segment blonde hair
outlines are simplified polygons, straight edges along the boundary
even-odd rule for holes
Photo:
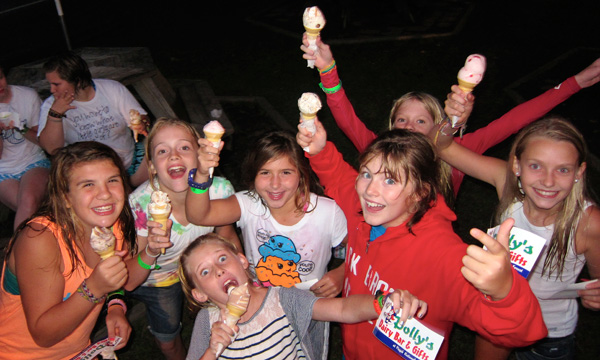
[[[196,128],[188,122],[179,119],[162,117],[156,120],[145,140],[145,161],[147,162],[150,182],[149,182],[153,190],[159,190],[155,188],[156,173],[155,175],[151,169],[152,155],[153,157],[152,150],[153,150],[152,143],[157,134],[164,128],[169,127],[180,127],[189,132],[194,137],[194,145],[198,147],[197,141],[201,136]]]
[[[196,312],[205,307],[213,305],[211,301],[199,302],[193,297],[192,292],[193,289],[197,288],[197,283],[195,285],[193,273],[187,266],[190,257],[195,250],[202,245],[211,243],[220,245],[224,248],[228,250],[234,255],[238,254],[240,250],[235,245],[219,235],[213,232],[200,236],[187,246],[181,255],[179,260],[178,275],[182,285],[182,289],[188,301],[189,308],[192,312]],[[247,274],[250,282],[252,282],[252,274],[247,270]]]
[[[438,99],[431,95],[423,92],[415,91],[407,93],[395,100],[391,109],[389,117],[389,122],[388,126],[390,130],[394,128],[394,120],[401,106],[410,101],[417,101],[421,103],[425,109],[432,117],[435,125],[441,124],[446,117],[444,110]],[[440,189],[448,205],[452,207],[454,203],[454,194],[452,180],[452,167],[444,161],[441,161],[440,181],[441,179]]]
[[[371,143],[359,157],[360,168],[375,158],[381,158],[381,168],[378,172],[383,172],[394,180],[405,184],[412,180],[414,191],[411,195],[412,205],[410,211],[414,214],[406,225],[412,234],[412,226],[419,222],[425,213],[436,203],[440,184],[440,162],[429,140],[425,135],[403,129],[392,129],[384,132]]]
[[[578,154],[577,164],[579,168],[587,159],[587,146],[581,133],[569,122],[560,116],[550,116],[531,123],[519,132],[512,146],[507,164],[506,181],[495,216],[496,223],[500,222],[504,213],[516,201],[523,201],[526,195],[520,190],[518,177],[512,171],[514,161],[521,158],[531,139],[535,137],[541,137],[556,141],[568,142],[574,146]],[[585,208],[585,201],[590,201],[587,187],[585,171],[578,182],[574,183],[572,189],[563,201],[554,223],[554,229],[543,268],[542,274],[551,275],[555,270],[560,277],[563,271],[565,260],[570,247],[575,245],[573,241],[576,230]]]

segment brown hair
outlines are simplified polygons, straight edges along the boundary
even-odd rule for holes
[[[407,225],[412,234],[412,226],[419,222],[423,216],[437,201],[437,196],[440,192],[439,183],[440,162],[429,140],[425,135],[403,129],[392,129],[384,132],[371,143],[359,157],[359,163],[361,167],[375,158],[381,157],[381,171],[385,172],[389,177],[401,183],[404,177],[404,184],[411,180],[414,186],[412,210],[413,214]]]
[[[247,193],[258,199],[255,189],[255,178],[262,167],[269,161],[283,156],[287,156],[292,164],[297,168],[299,175],[299,184],[295,196],[296,211],[305,212],[305,205],[308,203],[307,211],[313,211],[317,204],[310,204],[310,192],[318,194],[322,194],[322,189],[316,177],[312,171],[307,158],[305,157],[303,149],[297,144],[295,137],[291,132],[283,130],[269,132],[259,137],[252,148],[247,155],[242,166],[242,181],[248,190]],[[263,200],[263,205],[266,205]]]
[[[574,146],[578,154],[578,168],[586,161],[587,153],[587,146],[581,133],[570,122],[559,116],[548,116],[548,117],[535,121],[524,128],[519,132],[514,141],[508,158],[505,184],[500,201],[495,214],[495,220],[498,224],[507,210],[516,201],[522,202],[525,198],[525,194],[519,189],[519,180],[512,170],[514,161],[520,158],[532,138],[541,137],[557,141],[568,142]],[[587,188],[585,171],[581,179],[574,184],[570,192],[564,200],[555,220],[554,229],[543,268],[543,274],[547,272],[549,277],[555,270],[561,276],[564,267],[564,263],[570,247],[575,245],[573,240],[577,227],[585,208],[585,201],[591,201]]]
[[[43,69],[45,73],[56,71],[60,78],[74,85],[76,94],[80,90],[81,90],[93,85],[92,76],[86,61],[80,56],[73,52],[68,51],[55,56],[46,61],[43,66]]]
[[[72,271],[82,265],[77,256],[76,249],[77,238],[81,236],[82,223],[79,218],[67,204],[66,197],[69,192],[69,181],[74,169],[81,164],[107,160],[112,162],[119,170],[120,177],[127,197],[130,192],[127,173],[118,154],[109,146],[93,141],[75,143],[59,149],[52,157],[52,161],[47,188],[47,196],[38,209],[31,217],[20,224],[13,235],[7,247],[6,258],[10,253],[14,243],[23,229],[28,225],[29,220],[38,217],[44,217],[57,225],[59,233],[65,241],[72,265]],[[118,219],[121,226],[122,236],[127,247],[131,254],[137,253],[136,237],[133,214],[128,202],[125,198],[123,209]]]

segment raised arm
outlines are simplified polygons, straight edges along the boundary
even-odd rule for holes
[[[503,141],[511,135],[517,132],[522,128],[532,122],[542,117],[558,105],[563,102],[582,89],[594,85],[600,81],[600,59],[597,59],[590,65],[576,75],[571,77],[540,95],[515,107],[498,119],[495,120],[486,126],[472,133],[465,134],[462,139],[455,138],[456,141],[474,151],[481,154],[491,147]]]
[[[480,155],[451,140],[446,148],[441,148],[438,141],[437,150],[440,158],[452,166],[470,176],[488,183],[492,185],[496,188],[499,197],[501,196],[506,178],[506,174],[507,168],[506,161],[492,157]]]
[[[64,147],[65,143],[63,123],[64,116],[67,111],[76,108],[70,104],[74,99],[74,94],[66,92],[57,92],[53,95],[53,99],[46,99],[50,104],[44,104],[40,112],[40,122],[41,132],[38,134],[40,146],[50,154],[52,154],[58,149]]]
[[[210,167],[217,167],[219,163],[219,154],[224,144],[222,141],[219,148],[214,148],[211,142],[203,138],[198,140],[199,145],[198,154],[198,167],[192,178],[194,182],[206,189],[189,188],[185,203],[187,220],[196,225],[209,226],[220,226],[234,223],[240,219],[241,211],[239,204],[235,196],[231,196],[225,199],[210,200],[208,191],[207,190],[210,183],[209,170]]]
[[[352,142],[358,150],[360,152],[364,150],[372,140],[376,138],[376,134],[367,128],[363,122],[357,116],[351,103],[346,95],[337,71],[337,66],[335,62],[329,45],[322,42],[321,37],[317,37],[317,45],[319,49],[316,55],[312,50],[308,49],[308,43],[305,34],[301,48],[304,51],[303,58],[308,59],[315,60],[315,64],[319,70],[322,88],[326,95],[328,105],[337,125]]]

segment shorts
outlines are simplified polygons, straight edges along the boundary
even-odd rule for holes
[[[28,171],[34,168],[50,168],[50,160],[46,159],[42,159],[38,161],[29,165],[22,171],[18,173],[14,174],[0,174],[0,182],[4,181],[9,179],[20,180],[23,175]]]
[[[135,143],[133,159],[132,158],[132,163],[128,169],[127,170],[127,171],[130,176],[134,175],[137,170],[144,159],[145,153],[144,141],[139,141]]]
[[[557,338],[546,338],[539,341],[528,347],[515,350],[515,355],[518,360],[570,360],[575,358],[576,349],[575,348],[575,338],[574,333],[568,336]]]
[[[168,342],[173,341],[180,332],[182,327],[181,321],[183,304],[183,293],[180,282],[166,287],[158,287],[140,286],[132,292],[127,292],[127,295],[138,300],[146,305],[146,312],[149,330],[159,342]]]

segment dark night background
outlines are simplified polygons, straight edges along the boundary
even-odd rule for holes
[[[375,132],[385,129],[390,108],[394,99],[411,90],[423,90],[443,101],[466,57],[473,52],[487,56],[488,67],[482,83],[475,89],[476,105],[467,130],[472,131],[497,118],[518,104],[539,94],[580,71],[600,56],[600,0],[466,1],[405,0],[391,1],[273,1],[237,2],[108,0],[104,1],[62,0],[64,18],[72,47],[148,47],[158,69],[169,79],[202,79],[209,83],[236,128],[228,155],[233,161],[241,158],[248,137],[260,129],[282,126],[259,109],[235,99],[260,98],[266,100],[290,128],[294,129],[298,119],[297,100],[303,92],[315,92],[325,99],[319,88],[317,70],[307,68],[299,48],[303,31],[301,16],[307,6],[319,5],[328,20],[322,34],[323,40],[331,45],[344,87],[360,118]],[[1,62],[7,68],[43,59],[67,49],[53,0],[33,1],[1,0],[0,19],[3,28]],[[593,155],[588,166],[592,187],[598,189],[598,156],[600,152],[598,122],[600,118],[600,84],[576,94],[553,111],[571,119],[585,135]],[[496,192],[486,184],[467,178],[459,193],[456,209],[459,219],[455,230],[469,243],[468,229],[473,227],[487,228],[496,202]],[[598,313],[582,310],[578,332],[580,359],[598,358],[600,351],[598,344],[599,320]],[[358,152],[336,127],[325,105],[319,114],[332,139],[352,164]],[[453,336],[450,357],[456,359],[471,358],[472,333],[459,327]],[[145,353],[135,345],[119,356],[124,359],[158,357],[149,344]],[[505,157],[511,139],[487,151],[490,156]],[[238,173],[235,162],[222,169],[236,185]],[[147,340],[147,330],[142,328],[137,335]],[[2,237],[9,236],[5,224]]]

